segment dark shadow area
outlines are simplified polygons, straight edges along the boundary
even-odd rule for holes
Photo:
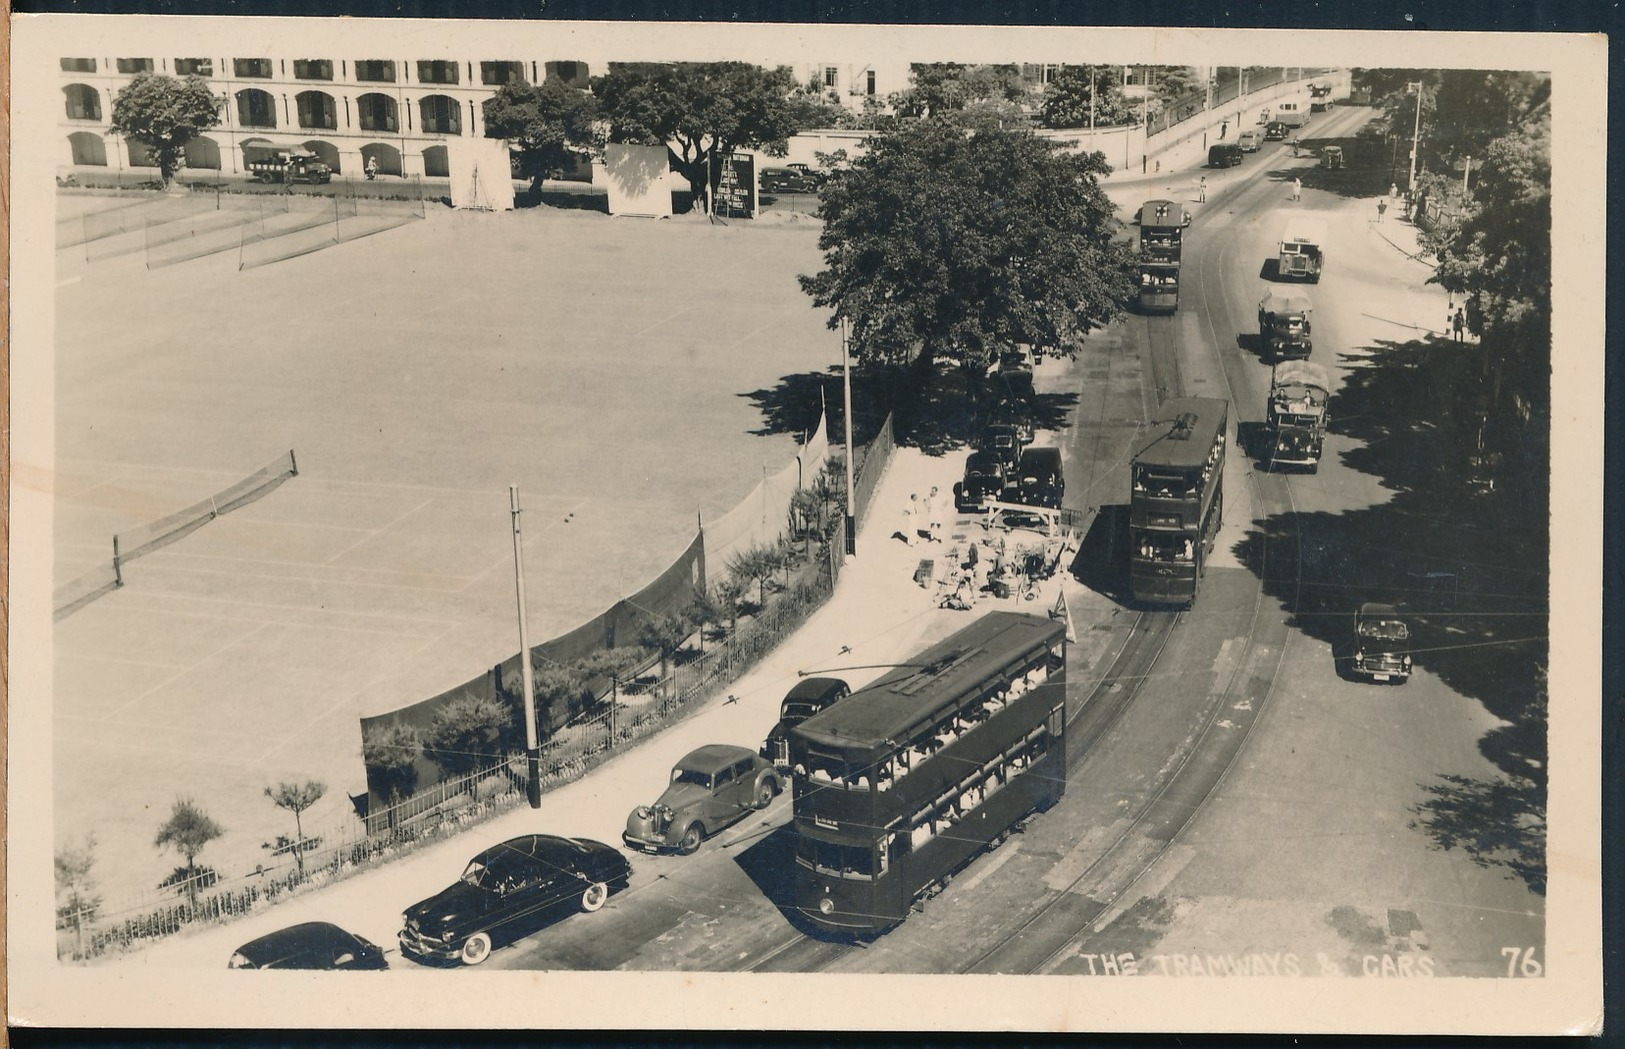
[[[1120,604],[1130,604],[1131,598],[1128,560],[1130,507],[1126,504],[1108,504],[1100,506],[1068,570],[1078,582]]]
[[[1256,332],[1241,332],[1236,335],[1236,346],[1243,352],[1266,364],[1274,363],[1272,355],[1268,351],[1267,342],[1262,335]],[[1270,260],[1272,268],[1276,260]]]
[[[796,835],[792,825],[786,824],[775,829],[736,855],[734,861],[765,897],[799,933],[814,939],[831,943],[846,944],[853,942],[853,937],[833,933],[806,920],[794,907],[794,892],[796,875],[795,852]]]
[[[1353,612],[1363,600],[1396,603],[1412,621],[1414,662],[1507,723],[1480,739],[1480,749],[1507,777],[1502,781],[1430,787],[1436,796],[1418,814],[1441,845],[1459,845],[1537,885],[1529,870],[1526,822],[1543,808],[1547,764],[1545,670],[1548,654],[1548,547],[1549,461],[1546,413],[1537,407],[1526,424],[1491,414],[1483,392],[1491,383],[1478,347],[1439,340],[1385,341],[1344,357],[1345,381],[1328,406],[1332,438],[1354,443],[1341,455],[1344,466],[1378,478],[1394,497],[1382,505],[1338,513],[1296,512],[1255,521],[1233,550],[1293,616],[1297,628],[1347,654]]]
[[[817,427],[821,410],[827,410],[828,436],[833,447],[845,441],[843,377],[839,366],[832,366],[828,371],[799,373],[782,377],[777,386],[740,394],[754,402],[763,413],[763,426],[749,432],[756,436],[791,434],[804,441]],[[858,369],[853,372],[852,393],[855,445],[865,445],[877,435],[885,418],[891,378],[889,374],[869,369]]]
[[[950,366],[924,375],[912,367],[900,373],[896,390],[896,434],[898,445],[913,446],[930,455],[941,455],[976,444],[985,426],[994,422],[1026,421],[1037,431],[1065,428],[1078,396],[1070,393],[1036,393],[1018,383],[1011,386],[998,376],[986,379],[969,375],[962,369]]]
[[[1501,869],[1526,883],[1531,891],[1544,896],[1546,888],[1545,842],[1546,794],[1526,778],[1519,777],[1509,781],[1485,782],[1458,776],[1442,776],[1439,783],[1426,786],[1430,799],[1414,807],[1416,817],[1411,828],[1424,830],[1440,848],[1461,848],[1483,869]]]
[[[1258,465],[1262,466],[1268,455],[1269,450],[1268,432],[1265,423],[1260,421],[1237,420],[1237,443],[1241,451]]]
[[[1387,135],[1384,127],[1368,124],[1354,137],[1300,137],[1298,144],[1304,155],[1322,156],[1326,146],[1340,147],[1344,155],[1340,167],[1326,167],[1323,163],[1311,168],[1274,169],[1267,174],[1277,181],[1289,182],[1295,177],[1301,178],[1305,188],[1328,192],[1351,198],[1373,198],[1385,195],[1401,173],[1397,164],[1408,163],[1409,135],[1394,137]]]
[[[1264,260],[1260,268],[1259,275],[1260,279],[1273,282],[1279,280],[1279,260],[1275,257],[1269,257]]]

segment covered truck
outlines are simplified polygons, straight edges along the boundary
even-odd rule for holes
[[[1266,415],[1267,459],[1271,466],[1303,466],[1314,472],[1321,456],[1327,421],[1328,377],[1324,367],[1308,361],[1286,361],[1274,366]]]
[[[1318,284],[1324,264],[1325,223],[1321,220],[1293,218],[1283,231],[1278,253],[1277,278],[1285,280],[1305,280]]]
[[[1278,292],[1271,289],[1258,304],[1259,337],[1262,355],[1274,361],[1308,358],[1312,351],[1312,303],[1307,295],[1295,292]]]
[[[260,143],[246,143],[242,146],[246,169],[263,183],[280,182],[284,183],[305,182],[312,184],[324,184],[331,181],[333,169],[314,152],[300,147]]]

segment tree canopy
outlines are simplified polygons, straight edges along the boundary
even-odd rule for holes
[[[303,857],[305,841],[302,829],[302,812],[312,806],[326,794],[326,783],[314,780],[307,780],[302,783],[287,781],[280,782],[274,787],[266,786],[264,793],[277,806],[292,813],[296,821],[296,836],[292,844],[292,849],[301,874],[304,870]]]
[[[1055,72],[1046,88],[1041,109],[1043,126],[1047,128],[1084,128],[1094,126],[1112,126],[1133,123],[1134,114],[1121,90],[1122,68],[1118,66],[1065,66]]]
[[[483,106],[486,137],[508,140],[519,155],[521,177],[530,178],[532,193],[539,193],[543,179],[571,165],[577,156],[602,148],[596,124],[599,108],[597,99],[589,93],[569,86],[557,77],[549,77],[540,85],[525,83],[504,83]]]
[[[774,155],[784,154],[786,138],[800,129],[796,116],[807,108],[792,100],[799,88],[789,67],[769,69],[743,62],[611,63],[607,74],[592,79],[592,91],[601,104],[610,142],[667,146],[672,168],[688,179],[697,200],[709,201],[722,174],[718,159],[739,148],[757,148]]]
[[[191,903],[195,908],[199,880],[195,860],[208,843],[223,835],[224,830],[191,799],[183,797],[174,801],[171,817],[160,827],[153,844],[159,848],[172,848],[185,858],[186,863],[184,884]]]
[[[910,87],[892,95],[892,105],[901,113],[913,116],[937,116],[981,102],[998,102],[1019,103],[1030,93],[1018,67],[1013,65],[969,65],[952,62],[938,63],[911,63],[910,68]]]
[[[145,145],[158,163],[162,179],[167,184],[184,164],[184,147],[201,132],[218,124],[223,100],[211,93],[207,79],[194,75],[178,78],[161,74],[143,73],[136,76],[115,95],[109,130]]]
[[[866,363],[951,360],[972,371],[983,370],[1002,349],[1024,342],[1041,352],[1068,353],[1085,333],[1118,317],[1133,288],[1133,261],[1126,244],[1113,239],[1119,225],[1097,179],[1111,170],[1101,154],[1074,154],[1025,130],[968,130],[952,120],[929,119],[873,140],[870,152],[833,176],[823,189],[819,213],[826,223],[819,241],[827,268],[799,280],[816,306],[832,308],[831,328],[847,319],[858,359]]]

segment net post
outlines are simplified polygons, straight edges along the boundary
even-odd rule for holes
[[[113,537],[113,565],[115,581],[115,586],[122,587],[123,583],[122,579],[121,560],[118,537],[116,533]]]
[[[298,476],[299,472],[296,461],[294,450],[290,449],[288,453],[289,465],[289,471],[291,476]]]

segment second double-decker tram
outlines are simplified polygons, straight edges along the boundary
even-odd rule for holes
[[[915,900],[1007,834],[1029,814],[1051,807],[1065,791],[1065,624],[1043,616],[1001,611],[986,615],[792,730],[793,810],[797,843],[794,906],[808,921],[827,930],[858,936],[880,932],[904,920]]]
[[[1189,605],[1194,601],[1207,559],[1222,521],[1222,478],[1227,440],[1228,401],[1211,398],[1171,398],[1162,404],[1149,428],[1149,439],[1138,449],[1131,466],[1130,535],[1130,585],[1135,600],[1146,603]]]
[[[1145,313],[1172,313],[1178,309],[1179,281],[1184,231],[1190,220],[1189,214],[1182,204],[1167,200],[1153,200],[1143,204],[1138,214],[1140,248],[1138,306]]]

